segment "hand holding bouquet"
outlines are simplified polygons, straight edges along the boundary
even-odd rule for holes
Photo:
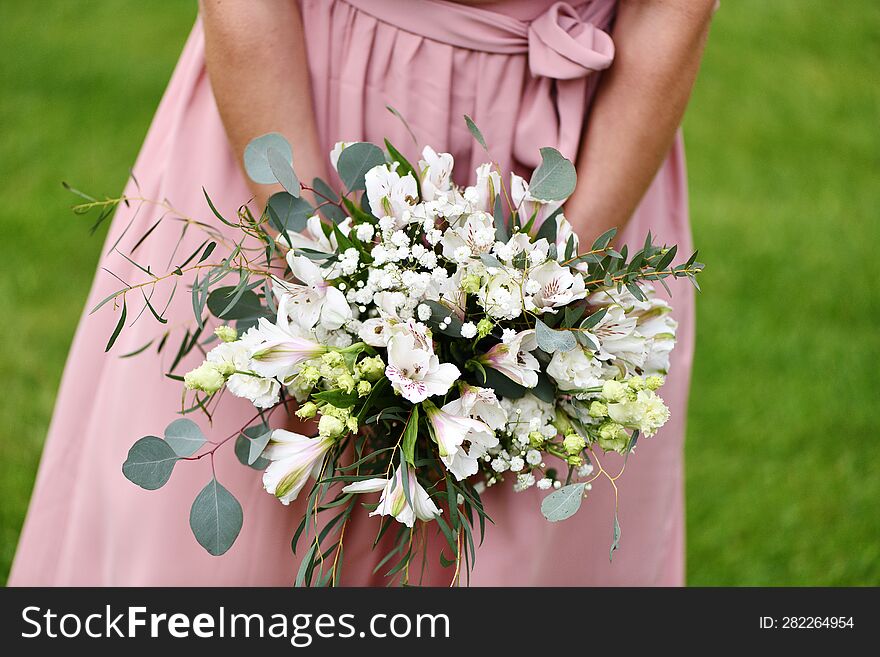
[[[305,546],[297,584],[332,585],[339,581],[345,523],[364,505],[395,541],[383,565],[388,575],[407,583],[416,531],[437,531],[446,539],[441,564],[455,567],[454,582],[474,562],[477,526],[482,534],[487,516],[480,495],[489,486],[547,490],[541,509],[550,522],[573,516],[597,478],[618,479],[598,462],[601,451],[630,455],[640,437],[652,437],[670,416],[660,394],[677,332],[669,304],[655,296],[653,284],[670,276],[694,280],[702,266],[694,257],[675,265],[676,247],[654,246],[650,235],[637,253],[612,247],[612,230],[584,250],[560,206],[575,187],[575,167],[552,148],[541,149],[542,162],[528,181],[488,163],[477,168],[475,185],[461,189],[452,182],[453,156],[424,147],[421,160],[412,165],[387,140],[384,150],[370,143],[337,143],[330,157],[346,192],[340,197],[321,179],[302,186],[294,172],[291,148],[279,134],[254,139],[244,155],[247,172],[257,183],[280,183],[287,190],[274,195],[259,218],[243,206],[235,223],[214,212],[235,234],[232,242],[205,223],[210,239],[186,262],[167,273],[140,284],[127,286],[109,297],[124,309],[108,350],[125,323],[126,297],[137,291],[160,323],[163,317],[149,300],[159,282],[190,276],[196,327],[185,336],[172,369],[196,346],[206,352],[204,362],[181,378],[187,392],[183,413],[210,417],[223,392],[252,401],[256,416],[238,433],[209,442],[198,424],[185,417],[169,424],[163,438],[145,437],[135,443],[122,469],[130,481],[150,490],[164,485],[179,462],[210,456],[232,438],[241,462],[262,472],[263,488],[285,505],[301,496],[309,501],[294,540]],[[190,523],[198,541],[213,555],[227,551],[241,528],[242,508],[232,495],[213,478],[193,503]],[[297,434],[269,422],[279,409],[290,409],[314,430]],[[218,263],[209,262],[223,243],[230,249]],[[467,118],[472,135],[485,148],[480,130]],[[612,553],[620,536],[615,513]]]

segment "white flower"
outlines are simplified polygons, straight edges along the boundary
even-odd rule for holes
[[[527,451],[526,456],[526,461],[529,465],[536,466],[540,464],[542,460],[542,454],[537,450],[532,449]]]
[[[342,152],[350,143],[340,141],[335,143],[334,147],[332,148],[329,156],[330,162],[334,170],[337,170],[338,160]]]
[[[521,441],[528,443],[528,435],[533,431],[539,431],[543,432],[549,427],[548,434],[552,431],[551,436],[555,436],[556,432],[551,423],[555,416],[555,405],[545,402],[529,393],[518,399],[503,398],[500,403],[507,413],[507,431]]]
[[[478,211],[469,215],[461,222],[453,224],[446,230],[442,239],[443,256],[450,260],[463,261],[470,257],[490,252],[495,242],[495,230],[493,216],[485,212]]]
[[[608,412],[611,419],[628,428],[637,429],[645,436],[653,436],[659,428],[663,426],[669,417],[669,411],[662,399],[651,390],[643,389],[638,392],[635,401],[628,400],[608,405]]]
[[[449,471],[460,481],[478,472],[478,459],[484,455],[490,447],[497,446],[498,440],[491,428],[483,422],[457,414],[462,411],[458,399],[439,409],[433,404],[429,402],[422,404],[427,416],[431,436],[438,446],[439,455]],[[468,442],[467,450],[463,443]]]
[[[565,260],[569,240],[572,240],[573,248],[573,254],[577,255],[579,247],[579,237],[574,231],[570,223],[566,218],[563,213],[558,213],[555,218],[556,226],[556,238],[555,242],[556,246],[557,259],[561,262]],[[580,270],[586,271],[587,263],[581,262],[574,267]]]
[[[489,316],[500,319],[514,319],[522,313],[523,299],[520,284],[507,270],[500,270],[499,273],[490,276],[480,289],[477,295],[480,304]]]
[[[477,334],[477,328],[474,323],[469,321],[462,324],[461,329],[461,337],[468,339],[474,338]]]
[[[548,490],[553,485],[553,480],[545,477],[538,481],[537,482],[537,488],[541,490]]]
[[[496,344],[487,352],[478,358],[479,362],[497,370],[512,380],[525,387],[532,388],[536,386],[538,381],[539,362],[530,352],[538,348],[534,329],[519,332],[510,342]]]
[[[507,414],[493,389],[462,384],[460,398],[444,406],[456,414],[479,419],[486,423],[492,430],[501,430],[507,422]]]
[[[492,165],[488,163],[484,163],[476,169],[476,184],[465,189],[464,193],[464,197],[472,211],[492,212],[494,208],[495,199],[502,189],[500,176],[498,172],[492,170]]]
[[[366,192],[372,214],[381,218],[387,216],[395,218],[395,227],[405,226],[404,215],[416,202],[418,195],[416,179],[409,173],[402,177],[390,165],[379,165],[366,172],[365,179]]]
[[[254,336],[255,345],[251,355],[251,368],[257,373],[265,377],[274,377],[284,381],[297,373],[300,365],[306,361],[330,351],[328,347],[317,343],[308,338],[303,331],[297,328],[295,324],[281,325],[271,323],[266,318],[261,318]]]
[[[383,491],[378,506],[369,516],[382,515],[391,515],[398,521],[409,527],[413,526],[416,518],[423,521],[428,521],[432,520],[441,514],[441,510],[431,500],[427,492],[418,482],[413,468],[407,468],[407,477],[405,483],[399,466],[391,479],[375,478],[349,484],[341,490],[346,493],[365,493]],[[411,500],[412,505],[408,502],[407,497]]]
[[[372,240],[375,230],[372,224],[366,222],[357,225],[355,228],[356,237],[362,242],[368,242]]]
[[[422,199],[426,201],[433,201],[442,193],[446,192],[450,189],[453,164],[453,156],[448,153],[437,153],[429,146],[425,146],[422,152],[423,159],[419,161]]]
[[[426,399],[430,396],[445,394],[461,374],[455,365],[447,363],[441,364],[438,357],[434,354],[432,341],[425,326],[410,320],[391,327],[387,344],[388,354],[388,365],[386,369],[386,375],[395,390],[410,402],[417,403]]]
[[[264,457],[272,461],[263,474],[263,485],[267,492],[274,495],[285,505],[296,498],[308,479],[309,475],[323,460],[325,454],[333,444],[333,440],[324,438],[312,438],[299,434],[276,428],[272,433],[269,443],[263,453]]]
[[[587,335],[599,346],[597,357],[603,360],[619,360],[634,368],[641,368],[644,363],[646,342],[645,338],[636,332],[637,321],[635,317],[627,316],[623,308],[619,306],[609,306],[605,315]]]
[[[305,248],[327,253],[335,253],[338,247],[335,234],[331,232],[329,238],[323,231],[321,219],[317,214],[307,218],[307,225],[302,233],[287,231],[279,237],[279,241],[292,249],[301,249]],[[351,229],[351,218],[346,218],[336,226],[343,235],[347,236]]]
[[[326,329],[337,329],[352,318],[352,312],[343,292],[329,284],[324,278],[319,267],[306,256],[294,256],[292,251],[288,253],[287,260],[293,275],[304,284],[291,283],[277,278],[273,278],[273,291],[279,299],[279,313],[286,311],[288,317],[304,328],[309,329],[319,323]]]
[[[528,271],[527,285],[531,283],[537,283],[537,291],[533,292],[527,288],[530,294],[525,300],[525,305],[528,310],[539,312],[548,310],[555,312],[554,308],[566,306],[573,302],[586,296],[586,291],[583,276],[579,273],[572,273],[570,268],[561,266],[553,260],[548,260],[543,264]]]
[[[553,378],[560,390],[573,390],[597,387],[602,385],[603,368],[601,362],[594,358],[579,346],[573,350],[565,352],[559,351],[555,352],[546,370],[548,375]]]

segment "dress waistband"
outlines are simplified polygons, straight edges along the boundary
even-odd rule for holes
[[[343,0],[361,11],[405,31],[461,48],[499,54],[527,54],[530,69],[533,75],[562,80],[575,79],[610,67],[614,57],[614,44],[609,34],[582,17],[582,13],[566,2],[556,2],[531,22],[524,22],[510,16],[476,6],[438,0],[408,0],[404,3],[399,0]],[[581,9],[588,7],[593,3],[586,3]]]

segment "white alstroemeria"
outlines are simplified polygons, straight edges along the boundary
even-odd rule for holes
[[[429,146],[425,146],[422,152],[422,158],[419,162],[421,185],[421,194],[424,201],[433,201],[441,195],[450,190],[451,184],[451,175],[454,163],[453,156],[448,153],[437,153]]]
[[[288,253],[287,260],[293,274],[303,284],[297,284],[273,278],[273,291],[279,300],[279,309],[283,306],[291,319],[303,327],[309,329],[319,323],[324,329],[337,330],[352,318],[352,312],[343,292],[331,285],[325,280],[320,268],[306,256],[296,256],[292,250]]]
[[[564,262],[570,239],[573,245],[573,255],[578,254],[579,246],[579,238],[577,234],[573,229],[570,223],[566,218],[563,213],[558,213],[555,218],[556,228],[556,238],[555,243],[556,247],[557,261]],[[574,268],[583,271],[587,271],[587,262],[581,262],[574,266]]]
[[[507,412],[502,406],[493,389],[475,386],[464,383],[461,386],[461,393],[460,398],[451,402],[444,407],[457,414],[479,419],[485,423],[494,430],[501,430],[507,422]]]
[[[507,415],[492,389],[465,385],[460,398],[446,404],[438,412],[457,418],[479,419],[485,426],[478,428],[471,428],[465,435],[465,439],[454,452],[441,458],[449,471],[460,481],[477,473],[479,468],[479,460],[500,442],[494,431],[503,429],[507,421]],[[439,423],[448,427],[451,420],[443,417]]]
[[[438,357],[434,353],[432,341],[425,326],[412,320],[391,326],[387,343],[388,357],[388,364],[385,371],[393,389],[413,404],[420,402],[431,396],[445,394],[460,376],[460,371],[455,365],[448,363],[441,364]]]
[[[274,379],[261,376],[251,370],[251,352],[259,339],[259,335],[256,329],[251,329],[235,342],[222,343],[207,353],[206,361],[216,364],[224,372],[231,372],[226,381],[226,387],[234,396],[248,399],[258,408],[267,408],[272,406],[278,401],[280,390],[280,383]]]
[[[568,352],[556,351],[547,367],[547,374],[556,381],[559,390],[579,390],[601,386],[604,373],[602,363],[579,346]]]
[[[443,256],[450,260],[456,260],[455,255],[460,248],[467,248],[468,255],[477,257],[481,254],[490,252],[494,246],[496,233],[493,216],[481,210],[468,215],[461,220],[454,222],[445,232],[441,241]]]
[[[670,316],[671,308],[665,301],[655,300],[653,309],[638,317],[637,329],[638,333],[646,338],[646,354],[643,367],[643,373],[647,376],[654,374],[667,375],[670,365],[670,354],[675,345],[678,323]]]
[[[563,201],[548,201],[535,198],[530,192],[528,183],[521,177],[511,172],[510,194],[514,207],[518,209],[522,223],[528,222],[534,213],[536,216],[536,224],[539,225],[562,205]]]
[[[306,483],[309,476],[320,463],[334,442],[331,438],[309,437],[281,429],[275,429],[262,455],[271,461],[263,475],[263,484],[266,491],[276,496],[285,506],[296,498]]]
[[[628,428],[637,429],[644,435],[649,437],[654,435],[666,422],[670,415],[669,411],[662,399],[651,390],[643,389],[638,392],[635,400],[628,400],[617,403],[608,404],[608,413],[612,420]]]
[[[487,280],[482,284],[477,294],[479,303],[489,316],[498,319],[514,319],[522,313],[523,305],[523,296],[520,282],[512,270],[493,268],[489,271],[498,272],[489,275]]]
[[[505,243],[496,243],[493,250],[500,261],[510,264],[517,260],[523,260],[523,263],[531,267],[535,267],[543,263],[548,259],[549,249],[549,244],[545,238],[533,241],[527,233],[517,232]]]
[[[620,361],[632,368],[640,368],[644,365],[646,345],[646,339],[636,331],[637,319],[631,316],[627,316],[623,308],[619,306],[609,306],[605,315],[586,335],[599,346],[597,357],[603,360],[615,360]]]
[[[485,162],[476,169],[476,184],[466,188],[463,195],[471,211],[480,211],[492,213],[494,209],[495,198],[501,193],[502,188],[500,174],[493,169],[491,164]]]
[[[307,219],[306,227],[301,233],[289,231],[279,235],[278,240],[282,245],[292,249],[310,249],[326,253],[336,253],[338,249],[337,240],[335,234],[331,232],[329,237],[324,233],[320,216],[313,215]],[[351,230],[351,218],[347,217],[336,226],[343,235],[348,236]]]
[[[358,331],[358,337],[367,344],[374,347],[386,347],[390,333],[389,331],[390,325],[387,319],[379,317],[365,320],[361,325]]]
[[[349,145],[354,142],[349,142],[338,141],[334,145],[330,152],[329,156],[330,162],[334,170],[337,170],[338,164],[338,160],[343,150]]]
[[[487,352],[477,359],[480,363],[497,370],[512,380],[525,387],[532,388],[536,386],[538,382],[539,361],[530,353],[537,349],[537,340],[534,328],[519,333],[507,343],[497,343]]]
[[[413,526],[416,518],[423,521],[431,521],[443,512],[433,502],[425,489],[418,483],[415,472],[412,467],[407,468],[407,477],[405,483],[401,472],[402,468],[398,467],[391,479],[375,478],[349,484],[341,490],[345,493],[366,493],[382,491],[378,507],[369,516],[382,515],[391,515],[399,522],[409,527]],[[407,492],[412,503],[407,500]],[[405,485],[409,491],[404,489]]]
[[[298,373],[300,365],[306,361],[328,352],[329,348],[310,339],[311,334],[303,330],[293,323],[279,325],[272,323],[265,318],[261,318],[256,329],[253,349],[251,353],[251,368],[259,375],[284,381]]]
[[[427,416],[429,429],[432,439],[437,443],[439,456],[449,470],[460,480],[476,473],[478,468],[477,459],[486,453],[489,448],[497,446],[499,441],[492,429],[484,422],[459,414],[462,410],[457,400],[440,408],[429,402],[424,402],[422,406]],[[464,444],[466,440],[468,444],[467,449]]]
[[[525,297],[525,306],[527,310],[540,313],[547,311],[556,313],[555,308],[563,307],[586,296],[586,290],[583,276],[567,267],[560,266],[556,261],[548,260],[545,263],[529,270],[526,282],[526,290],[530,281],[536,283],[541,287],[538,291]]]
[[[399,228],[406,223],[399,221],[404,218],[404,214],[410,211],[417,201],[418,197],[417,182],[410,172],[401,177],[396,170],[396,165],[383,164],[372,168],[365,175],[366,192],[371,211],[374,216],[381,218],[387,216],[395,218],[394,227]]]

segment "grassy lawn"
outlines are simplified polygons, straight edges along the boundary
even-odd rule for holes
[[[830,4],[819,0],[728,0],[719,11],[692,106],[686,119],[695,239],[708,266],[704,276],[688,440],[688,578],[693,585],[880,585],[880,492],[877,393],[872,386],[880,353],[876,321],[880,314],[880,265],[875,253],[880,234],[875,214],[880,201],[880,86],[880,6],[872,0]],[[0,579],[5,580],[29,497],[64,360],[99,255],[101,236],[89,237],[86,222],[71,215],[62,179],[98,193],[120,191],[194,16],[195,4],[44,0],[40,3],[7,4],[0,12],[2,94],[0,98],[0,248],[4,263],[0,286],[0,308],[10,339],[0,345],[0,377],[7,382],[0,414]]]

